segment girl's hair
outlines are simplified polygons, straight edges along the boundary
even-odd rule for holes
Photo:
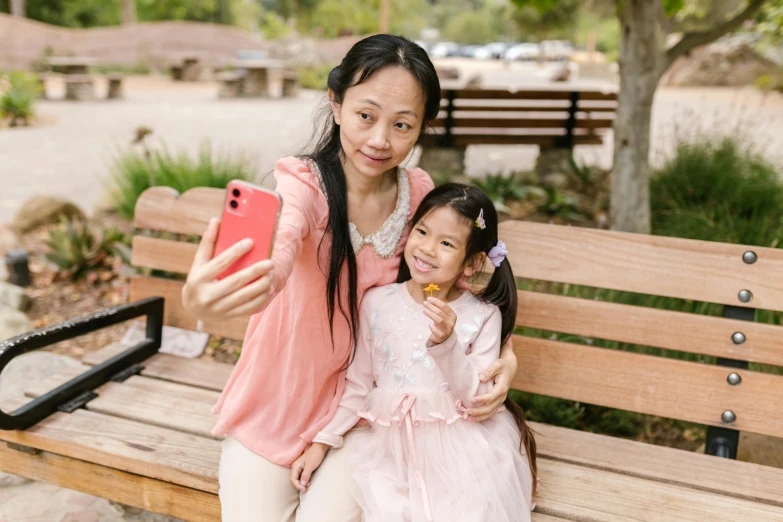
[[[327,103],[323,108],[320,125],[315,126],[313,139],[316,143],[313,151],[303,157],[314,162],[320,170],[324,192],[328,205],[328,219],[326,229],[319,247],[319,258],[324,259],[321,253],[322,249],[329,248],[329,260],[326,293],[331,335],[334,342],[334,311],[338,309],[348,323],[352,335],[350,344],[355,352],[358,324],[357,268],[356,259],[350,239],[346,180],[341,161],[343,152],[340,137],[340,127],[334,120],[331,105]],[[335,104],[342,104],[347,90],[366,81],[379,70],[386,67],[399,67],[407,71],[416,79],[422,90],[425,104],[423,131],[426,124],[437,117],[440,105],[440,83],[435,69],[426,52],[418,45],[404,38],[386,34],[379,34],[361,40],[350,49],[340,64],[330,71],[327,87],[331,90]],[[347,266],[347,278],[342,274]]]
[[[466,247],[465,263],[475,263],[481,253],[487,254],[498,244],[498,216],[492,201],[477,187],[454,183],[447,183],[434,189],[426,195],[416,211],[411,221],[413,227],[436,209],[448,206],[464,219],[465,225],[470,227],[470,233]],[[500,266],[496,267],[487,285],[476,297],[483,301],[498,306],[502,315],[501,346],[509,339],[514,328],[518,307],[515,279],[508,259],[503,259]],[[508,397],[504,403],[514,417],[520,432],[521,439],[520,450],[524,448],[529,461],[533,478],[533,495],[535,495],[537,474],[536,457],[536,446],[532,431],[528,426],[522,408]],[[403,257],[400,264],[397,282],[402,283],[411,279],[410,269]],[[482,211],[485,227],[480,229],[476,222]]]

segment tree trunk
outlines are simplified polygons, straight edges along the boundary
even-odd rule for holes
[[[135,0],[122,0],[121,13],[121,21],[122,25],[128,25],[135,24],[137,20]]]
[[[26,0],[11,0],[10,9],[12,16],[26,17]]]
[[[659,80],[666,67],[665,35],[660,24],[664,16],[661,0],[627,0],[622,2],[618,14],[621,24],[621,42],[619,59],[620,77],[619,105],[614,126],[614,137],[615,141],[611,193],[611,209],[612,229],[640,233],[650,233],[649,165],[650,129],[653,97]]]

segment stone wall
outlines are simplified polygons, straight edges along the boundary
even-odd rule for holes
[[[101,64],[132,65],[142,62],[153,68],[165,68],[170,61],[191,53],[198,55],[205,67],[216,67],[229,64],[239,50],[267,51],[270,55],[294,60],[296,64],[338,63],[359,37],[346,37],[323,41],[294,37],[276,42],[270,42],[239,28],[217,24],[172,21],[139,23],[131,25],[81,29],[63,28],[0,13],[0,68],[29,68],[33,62],[41,57],[48,46],[57,55],[74,55],[95,57]]]
[[[152,67],[165,67],[169,61],[185,53],[197,53],[206,66],[218,66],[229,62],[239,50],[267,50],[267,45],[264,41],[241,29],[224,25],[188,22],[155,22],[130,25],[83,29],[62,28],[25,19],[16,18],[0,13],[0,68],[29,68],[32,62],[40,58],[48,45],[56,55],[74,55],[95,57],[101,64],[114,64],[133,65],[142,61]]]

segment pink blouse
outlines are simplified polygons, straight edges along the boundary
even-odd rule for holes
[[[304,160],[290,157],[278,161],[275,168],[277,191],[283,198],[283,206],[272,258],[275,264],[274,282],[275,294],[265,309],[251,318],[246,334],[241,355],[213,411],[220,415],[212,433],[216,436],[232,435],[254,452],[277,464],[290,466],[335,414],[345,386],[345,370],[352,352],[348,324],[339,311],[335,312],[333,333],[331,335],[326,300],[326,288],[329,254],[328,246],[318,251],[327,225],[328,207],[316,172]],[[395,281],[408,230],[407,224],[424,196],[433,188],[433,181],[422,169],[399,170],[397,208],[378,232],[364,238],[351,226],[351,240],[356,252],[358,297],[360,301],[368,289]]]

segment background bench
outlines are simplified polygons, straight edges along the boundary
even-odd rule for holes
[[[423,152],[419,165],[432,174],[462,175],[464,171],[464,155],[466,147],[472,145],[539,145],[542,155],[555,151],[564,151],[569,155],[575,145],[602,145],[607,130],[612,128],[617,107],[617,92],[589,89],[573,90],[551,87],[544,89],[525,89],[513,91],[492,89],[444,89],[442,93],[441,112],[421,141]]]
[[[781,327],[750,322],[753,307],[783,310],[783,252],[778,250],[510,221],[501,224],[501,237],[509,248],[509,258],[527,290],[521,291],[517,326],[571,335],[572,343],[520,334],[513,338],[520,371],[513,388],[523,391],[711,425],[711,446],[715,452],[732,454],[737,430],[783,436],[783,376],[743,369],[747,362],[782,366]],[[143,362],[141,372],[121,382],[109,382],[97,389],[97,397],[71,413],[57,412],[25,431],[1,431],[0,469],[188,520],[219,521],[217,474],[221,442],[209,434],[216,419],[209,413],[233,366],[210,361],[157,354]],[[777,522],[783,519],[783,470],[733,460],[533,423],[539,450],[539,472],[543,481],[534,522],[582,521]],[[180,274],[188,273],[196,247],[195,243],[150,237],[146,230],[166,231],[182,237],[200,235],[223,207],[224,190],[202,188],[191,190],[179,197],[172,189],[157,186],[145,192],[137,203],[135,226],[142,231],[133,239],[133,265]],[[725,304],[727,319],[550,294],[560,283]],[[180,305],[181,280],[136,276],[131,283],[131,300],[165,296],[165,324],[194,329],[197,323]],[[722,366],[677,360],[590,345],[586,339],[603,339],[717,357]],[[245,319],[203,325],[206,332],[237,339],[244,337]],[[113,344],[84,358],[85,368],[110,360],[124,349]],[[73,377],[74,369],[28,389],[31,398]]]

